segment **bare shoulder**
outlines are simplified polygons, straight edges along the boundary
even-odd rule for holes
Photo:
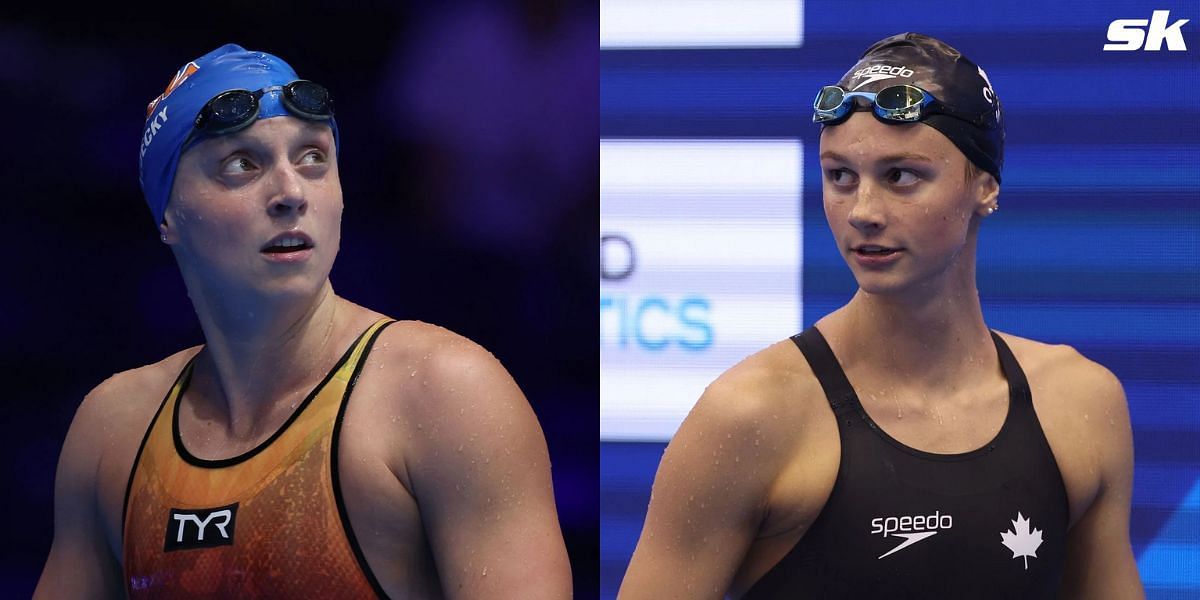
[[[822,407],[824,395],[819,384],[808,363],[790,340],[784,340],[755,353],[727,370],[708,386],[685,421],[684,426],[704,424],[732,435],[736,433],[751,434],[761,445],[763,436],[788,437],[794,437],[798,425],[815,417]]]
[[[831,427],[836,443],[836,430],[819,383],[800,350],[788,339],[757,352],[724,372],[705,390],[668,445],[658,468],[644,527],[621,589],[622,597],[669,597],[678,593],[677,581],[688,580],[694,589],[741,590],[765,571],[763,538],[782,539],[785,532],[793,532],[792,544],[824,501],[836,464],[829,468],[829,458],[836,460],[836,444],[823,444]],[[778,548],[786,554],[789,539]]]
[[[1102,489],[1128,481],[1132,468],[1132,433],[1125,395],[1120,382],[1107,368],[1087,358],[1070,346],[1046,344],[1002,333],[1028,378],[1036,413],[1059,468],[1070,500],[1072,525],[1080,521]]]
[[[179,352],[152,364],[117,373],[100,383],[87,394],[78,408],[72,426],[72,432],[84,436],[92,434],[95,430],[110,433],[115,429],[119,431],[147,425],[168,390],[191,357],[199,351],[199,347],[193,347]],[[105,434],[105,438],[118,438],[122,437]]]
[[[1124,410],[1125,398],[1121,384],[1114,374],[1103,366],[1089,359],[1070,346],[1059,344],[1048,344],[1017,336],[1001,333],[1001,337],[1007,342],[1026,374],[1039,409],[1077,411],[1092,408],[1103,411],[1119,409]]]
[[[515,402],[514,393],[519,397],[519,404],[527,404],[512,378],[497,358],[482,346],[463,336],[442,327],[418,321],[398,321],[382,331],[372,351],[372,359],[376,360],[381,369],[391,371],[386,379],[398,393],[393,396],[407,414],[424,414],[440,412],[450,407],[483,409],[490,404]]]
[[[833,418],[824,404],[824,395],[809,365],[797,348],[787,339],[753,354],[725,372],[709,385],[673,437],[664,454],[654,492],[668,499],[671,488],[687,496],[694,486],[708,482],[736,482],[743,505],[762,508],[781,499],[772,490],[782,487],[793,464],[817,459],[813,442],[824,433]]]
[[[370,385],[377,415],[389,410],[392,417],[376,420],[396,428],[399,443],[389,444],[389,466],[419,507],[420,524],[427,537],[443,588],[471,597],[567,597],[570,587],[570,568],[555,512],[549,457],[541,428],[525,396],[499,360],[479,344],[444,328],[416,321],[399,321],[387,327],[376,341],[364,370],[374,381]]]
[[[399,321],[387,327],[376,341],[365,369],[375,381],[371,385],[376,404],[373,412],[378,415],[389,414],[403,432],[405,463],[443,463],[464,443],[481,449],[490,445],[508,449],[507,457],[516,451],[516,441],[529,442],[529,453],[540,455],[545,453],[544,437],[534,412],[517,384],[498,359],[483,347],[463,336],[441,327],[417,321]]]
[[[119,526],[125,486],[140,443],[164,396],[188,360],[197,352],[199,348],[189,348],[153,364],[114,374],[87,394],[77,409],[61,453],[56,478],[56,501],[62,507],[56,519],[69,507],[77,507],[69,510],[98,510],[101,526],[111,551],[118,552]],[[97,507],[87,508],[90,502],[98,503]]]

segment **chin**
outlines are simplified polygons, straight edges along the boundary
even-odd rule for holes
[[[954,273],[945,270],[931,272],[896,269],[888,272],[853,271],[858,286],[864,293],[881,296],[897,296],[915,293],[919,296],[926,296],[930,293],[954,293],[956,289]]]
[[[322,291],[326,278],[319,278],[312,276],[304,277],[299,276],[281,280],[269,282],[260,288],[264,295],[281,299],[291,298],[298,299],[305,299],[315,297]]]
[[[914,288],[918,283],[910,274],[895,271],[887,272],[863,272],[851,269],[859,289],[868,294],[877,295],[889,295],[901,293]]]
[[[897,282],[883,282],[876,280],[865,281],[861,279],[858,282],[858,286],[861,291],[869,295],[888,296],[903,292],[910,287]]]
[[[304,271],[286,274],[275,274],[274,276],[260,277],[244,282],[254,293],[263,299],[275,302],[280,301],[288,302],[299,301],[306,301],[318,295],[323,288],[328,278],[328,271],[321,271],[305,269]]]

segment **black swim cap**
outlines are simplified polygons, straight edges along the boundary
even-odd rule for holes
[[[937,39],[917,33],[901,33],[881,40],[870,46],[855,65],[836,84],[847,91],[874,92],[897,84],[912,84],[925,90],[942,102],[961,114],[985,116],[991,127],[980,127],[949,115],[933,114],[920,121],[942,133],[976,166],[993,175],[999,183],[1003,162],[1004,127],[1000,102],[983,70],[952,47]]]

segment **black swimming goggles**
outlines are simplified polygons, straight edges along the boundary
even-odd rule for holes
[[[282,104],[291,113],[300,118],[316,121],[329,121],[333,116],[333,101],[328,91],[323,86],[307,80],[297,80],[282,86],[272,86],[256,91],[237,89],[224,91],[210,99],[199,112],[195,120],[193,130],[185,142],[184,147],[200,136],[215,136],[239,131],[254,123],[260,111],[260,100],[267,92],[280,91]]]
[[[934,114],[944,114],[967,122],[977,127],[988,129],[996,126],[994,111],[981,115],[967,115],[943,103],[922,88],[909,84],[889,86],[877,92],[849,92],[838,86],[823,86],[814,100],[813,122],[828,125],[836,125],[847,119],[856,107],[856,98],[862,98],[871,104],[873,114],[880,121],[891,124],[919,122]]]

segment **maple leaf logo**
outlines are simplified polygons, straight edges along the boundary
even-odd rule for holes
[[[1042,543],[1042,530],[1036,529],[1030,530],[1030,521],[1019,512],[1017,520],[1012,521],[1013,527],[1011,531],[1001,531],[1002,543],[1013,552],[1013,558],[1024,557],[1025,569],[1028,569],[1028,557],[1036,557],[1036,551]]]

